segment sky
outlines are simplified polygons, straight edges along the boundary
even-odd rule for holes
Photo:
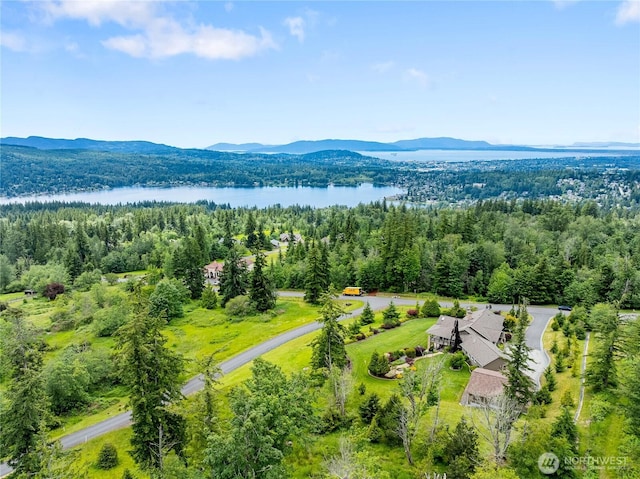
[[[506,144],[551,145],[587,141],[640,142],[640,0],[446,1],[377,2],[158,1],[0,1],[0,136],[145,140],[177,146],[201,148],[219,142],[280,144],[303,139],[346,138],[387,142],[412,138],[444,136]]]

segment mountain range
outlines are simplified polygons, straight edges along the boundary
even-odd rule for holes
[[[573,147],[580,148],[640,147],[639,143],[606,142],[576,143],[570,146],[558,146],[551,149],[519,145],[497,145],[482,141],[472,141],[446,137],[423,138],[404,140],[388,143],[347,139],[303,140],[281,145],[267,145],[259,143],[217,143],[206,148],[206,150],[235,152],[304,154],[330,150],[343,150],[361,152],[393,152],[427,150],[499,150],[522,151],[558,151]],[[44,150],[77,149],[125,153],[160,154],[176,152],[184,149],[177,147],[145,141],[106,141],[83,138],[73,139],[57,139],[34,136],[26,138],[10,137],[0,138],[0,144],[30,147]]]

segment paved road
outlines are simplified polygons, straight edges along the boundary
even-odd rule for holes
[[[533,372],[532,376],[538,385],[540,376],[549,363],[549,359],[542,347],[542,335],[551,317],[557,312],[556,308],[533,306],[528,309],[533,318],[526,334],[526,341],[531,350]],[[267,352],[279,347],[292,340],[321,328],[322,324],[318,322],[313,322],[306,325],[290,330],[255,346],[219,364],[224,375],[235,370]],[[131,412],[127,411],[71,434],[61,437],[60,442],[63,449],[71,448],[107,433],[131,425]],[[355,298],[357,300],[363,300],[368,302],[373,310],[378,310],[386,308],[392,300],[397,305],[416,305],[416,299],[396,298],[385,296],[368,296]],[[203,383],[202,376],[198,375],[187,382],[182,389],[183,394],[190,395],[202,389]],[[301,297],[302,293],[296,292],[280,291],[280,296]],[[341,320],[361,314],[363,307],[342,316]],[[6,464],[0,464],[0,478],[11,471]],[[510,309],[511,305],[493,305],[492,309],[496,311],[501,310],[505,311]],[[461,302],[461,307],[476,306],[483,309],[487,305]],[[441,302],[441,306],[450,307],[451,303]],[[342,295],[341,299],[354,299]]]

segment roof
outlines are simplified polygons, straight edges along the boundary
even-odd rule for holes
[[[498,314],[488,310],[484,309],[469,313],[463,318],[458,320],[458,327],[460,332],[467,331],[472,328],[477,334],[494,343],[498,343],[503,329],[504,318]],[[427,330],[428,334],[445,338],[450,338],[457,318],[445,315],[441,315],[436,323]]]
[[[433,336],[437,336],[449,339],[452,335],[453,330],[455,326],[455,321],[458,321],[458,327],[460,332],[467,330],[471,325],[467,320],[450,317],[452,316],[441,315],[438,319],[438,321],[425,332]]]
[[[483,367],[500,358],[506,359],[506,356],[490,341],[481,336],[474,331],[465,331],[460,333],[462,341],[461,348],[478,366]]]
[[[214,261],[204,267],[205,270],[210,271],[221,271],[225,263],[217,261]]]
[[[504,322],[504,318],[491,310],[484,309],[473,312],[468,315],[471,326],[476,332],[494,344],[498,342],[502,333]]]
[[[476,397],[487,398],[498,396],[503,392],[503,388],[507,383],[507,378],[502,374],[500,372],[488,370],[483,368],[477,368],[472,371],[471,376],[463,394],[463,398],[467,397],[467,395],[472,395]]]

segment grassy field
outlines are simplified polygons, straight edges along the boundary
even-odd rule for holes
[[[164,330],[168,346],[183,355],[186,360],[186,370],[182,377],[185,381],[197,373],[197,360],[213,353],[218,361],[222,361],[274,336],[316,320],[320,317],[319,308],[305,303],[302,298],[284,297],[279,299],[274,312],[256,315],[238,320],[229,318],[222,309],[207,310],[200,307],[196,301],[186,304],[184,317],[173,320]],[[100,407],[90,407],[88,411],[61,417],[61,427],[52,431],[52,437],[56,438],[81,429],[126,410],[126,393],[121,386],[100,396]],[[113,351],[116,340],[110,337],[96,337],[92,330],[92,325],[88,324],[69,331],[45,332],[45,340],[48,345],[45,362],[53,360],[72,344],[89,343],[92,349]],[[38,328],[47,331],[52,325],[51,315],[57,310],[69,307],[88,293],[75,293],[51,301],[41,298],[13,305],[23,310],[29,322]],[[350,300],[342,302],[346,311],[352,311],[363,306],[363,301]],[[118,284],[108,288],[121,288]]]

